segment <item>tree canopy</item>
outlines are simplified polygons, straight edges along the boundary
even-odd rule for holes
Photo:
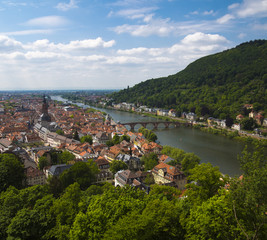
[[[148,153],[150,154],[146,154],[142,156],[141,161],[144,164],[146,172],[148,170],[149,170],[153,169],[158,163],[158,158],[157,154],[153,153]]]
[[[140,128],[139,128],[138,132],[142,133],[146,139],[149,139],[147,140],[151,141],[155,142],[157,140],[157,136],[154,132],[143,127],[142,127]]]
[[[93,142],[92,136],[90,135],[86,135],[82,137],[81,137],[80,141],[82,142],[80,143],[88,142],[86,143],[92,144]]]
[[[0,154],[0,192],[6,190],[9,186],[13,186],[19,189],[22,188],[25,183],[26,176],[25,175],[23,166],[16,156],[13,154]]]
[[[96,175],[99,171],[96,165],[93,161],[94,160],[90,160],[87,162],[78,162],[76,163],[71,167],[63,172],[60,176],[60,180],[63,185],[64,188],[76,182],[79,184],[82,189],[86,189],[87,188],[95,181]]]
[[[124,170],[128,169],[128,167],[126,163],[120,160],[113,160],[110,165],[110,171],[114,174],[120,170]]]
[[[56,187],[61,180],[64,187],[61,191],[54,194],[54,189],[48,185],[40,186],[34,186],[23,189],[17,189],[11,185],[0,193],[0,239],[39,239],[43,240],[58,239],[62,240],[91,239],[153,239],[157,240],[196,239],[253,239],[258,240],[265,239],[267,228],[266,220],[267,190],[267,180],[266,149],[256,145],[254,149],[245,149],[239,158],[243,172],[243,176],[229,179],[221,174],[218,169],[210,164],[202,163],[189,170],[189,183],[186,190],[182,192],[173,187],[161,185],[151,185],[150,193],[128,186],[123,188],[115,187],[108,183],[101,185],[91,185],[96,166],[91,162],[80,162],[71,167],[62,177],[53,183]]]

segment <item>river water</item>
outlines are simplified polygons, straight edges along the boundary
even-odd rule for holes
[[[232,176],[236,176],[241,174],[240,165],[237,159],[237,155],[241,153],[244,147],[244,144],[227,138],[223,136],[214,135],[212,134],[206,133],[200,130],[189,127],[182,127],[165,129],[161,123],[159,129],[154,131],[158,135],[158,139],[161,145],[168,145],[174,147],[180,148],[187,152],[193,152],[200,157],[201,161],[205,163],[210,162],[214,166],[218,166],[221,172],[228,175]],[[107,113],[116,121],[120,121],[121,123],[145,121],[158,121],[158,119],[150,117],[145,117],[141,115],[120,111],[109,109],[96,108]],[[51,99],[65,102],[67,100],[57,96],[51,96]],[[91,107],[80,103],[74,103],[83,107]],[[149,125],[146,127],[152,129],[153,125]],[[137,125],[136,130],[141,126]]]

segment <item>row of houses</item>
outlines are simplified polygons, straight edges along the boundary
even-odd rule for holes
[[[115,186],[118,186],[123,187],[127,184],[133,187],[139,188],[146,191],[149,191],[149,188],[144,182],[148,175],[152,176],[154,178],[155,184],[166,185],[174,186],[175,187],[181,190],[185,189],[185,185],[187,184],[187,180],[183,172],[178,169],[177,167],[169,165],[163,162],[161,162],[152,169],[151,171],[147,172],[138,171],[136,172],[130,171],[129,169],[120,171],[115,174]]]
[[[123,126],[115,123],[108,117],[104,118],[103,114],[99,112],[91,112],[71,106],[70,108],[60,104],[52,104],[49,109],[45,97],[42,102],[37,100],[34,104],[29,105],[37,114],[32,122],[29,115],[27,118],[22,118],[21,123],[25,120],[34,123],[32,130],[29,124],[29,133],[33,134],[43,142],[43,146],[31,148],[27,149],[28,160],[24,162],[28,185],[44,184],[49,176],[58,176],[65,170],[69,168],[78,161],[87,161],[92,158],[100,170],[96,177],[96,183],[107,181],[119,181],[119,179],[114,179],[112,173],[108,170],[112,161],[117,160],[123,161],[128,167],[128,171],[122,174],[129,176],[124,183],[129,183],[141,188],[147,189],[144,179],[149,175],[155,178],[155,182],[159,184],[176,184],[176,187],[182,188],[183,185],[177,181],[182,179],[186,180],[179,168],[168,165],[165,161],[170,161],[169,157],[162,157],[158,167],[148,172],[142,172],[143,167],[140,159],[144,154],[155,153],[161,157],[162,146],[154,142],[147,141],[141,133],[136,133],[130,132]],[[43,172],[36,168],[41,157],[46,157],[50,165],[52,164],[51,155],[51,151],[68,151],[74,155],[75,159],[67,164],[61,164],[45,167]],[[110,147],[106,146],[106,142],[112,139],[115,135],[121,136],[125,134],[130,137],[130,142],[124,141]],[[93,143],[82,143],[72,138],[74,130],[81,137],[87,135],[91,135],[93,139]],[[2,147],[4,152],[12,144],[2,141]],[[22,111],[15,116],[21,118],[26,112]],[[8,116],[3,114],[3,120],[8,121]],[[57,130],[61,130],[65,135],[58,134]],[[129,108],[134,106],[124,104],[125,107]],[[169,114],[175,114],[174,110]],[[3,124],[3,127],[9,127]]]

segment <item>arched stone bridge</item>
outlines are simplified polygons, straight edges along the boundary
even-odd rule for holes
[[[163,121],[153,122],[147,121],[149,122],[138,122],[122,123],[119,124],[126,126],[130,126],[132,132],[134,130],[135,126],[139,124],[145,128],[147,128],[147,125],[152,124],[154,128],[154,129],[158,129],[158,127],[160,124],[165,126],[165,128],[169,128],[170,125],[173,125],[174,127],[178,127],[182,125],[186,126],[190,126],[193,124],[188,122],[180,123],[182,122]]]

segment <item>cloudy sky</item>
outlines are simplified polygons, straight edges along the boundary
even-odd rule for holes
[[[201,57],[234,47],[240,43],[256,39],[267,39],[267,0],[101,0],[0,0],[0,90],[71,89],[118,89],[133,85],[148,79],[171,75],[185,68],[188,64]]]

